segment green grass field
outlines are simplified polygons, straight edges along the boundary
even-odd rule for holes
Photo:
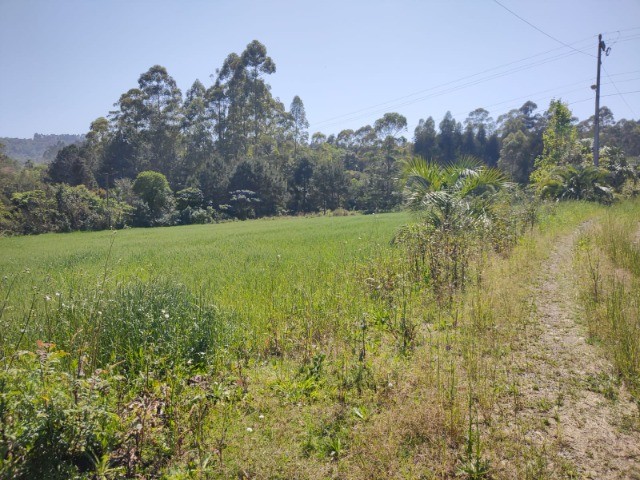
[[[64,298],[83,296],[90,297],[99,289],[134,283],[167,283],[185,286],[188,291],[219,308],[233,311],[252,324],[259,323],[277,310],[279,316],[297,308],[299,299],[332,303],[348,292],[349,280],[342,277],[350,275],[356,267],[390,250],[390,240],[396,230],[410,219],[406,213],[364,216],[293,218],[154,229],[134,229],[111,232],[52,234],[28,237],[0,238],[0,270],[4,278],[2,294],[9,296],[3,319],[8,330],[19,325],[28,312],[35,293],[36,308],[48,298],[56,299],[56,292]]]
[[[638,256],[635,233],[638,205],[622,205],[608,218],[602,206],[571,202],[541,213],[540,222],[507,250],[471,240],[465,286],[444,299],[433,287],[427,270],[415,271],[416,252],[390,242],[400,227],[413,219],[409,214],[274,219],[212,225],[0,238],[0,440],[0,478],[164,478],[168,479],[257,478],[369,479],[374,478],[571,478],[580,469],[563,456],[561,438],[542,444],[528,441],[527,431],[545,431],[544,418],[520,413],[543,404],[519,390],[530,366],[531,345],[541,327],[536,322],[536,283],[555,242],[584,225],[609,225],[584,237],[576,251],[577,275],[585,276],[583,297],[593,340],[605,344],[627,384],[637,386],[637,343],[618,341],[637,327],[637,285],[629,284],[633,302],[606,283],[607,269],[596,276],[585,252],[596,252],[616,265],[635,270]],[[604,300],[591,298],[590,279],[597,278]],[[615,242],[603,239],[620,222],[625,226]],[[625,321],[610,325],[602,319],[624,317]]]
[[[305,399],[317,390],[313,381],[297,385],[298,370],[314,356],[353,357],[348,351],[365,314],[381,315],[381,300],[367,295],[368,284],[364,281],[379,259],[382,266],[398,253],[389,243],[398,228],[411,219],[408,214],[398,213],[366,216],[291,218],[195,226],[7,238],[0,239],[2,331],[0,339],[5,370],[20,365],[20,378],[33,367],[18,352],[36,352],[42,360],[45,350],[56,360],[50,374],[78,380],[83,368],[103,369],[113,365],[127,379],[119,393],[134,402],[149,388],[147,384],[140,390],[136,377],[151,368],[156,381],[166,382],[167,374],[187,383],[190,374],[207,374],[233,387],[243,382],[248,370],[259,388],[277,388],[283,398]],[[280,358],[278,387],[255,361],[267,358]],[[56,376],[62,398],[59,404],[68,406],[73,388]],[[40,407],[50,409],[47,392]],[[182,435],[173,431],[171,443]],[[90,447],[101,455],[103,447]],[[45,472],[29,471],[31,476]]]
[[[131,229],[112,232],[80,232],[65,234],[46,234],[37,236],[0,238],[0,268],[5,276],[11,276],[28,269],[36,276],[50,275],[55,281],[68,282],[71,275],[101,275],[112,243],[108,267],[110,274],[122,278],[140,277],[144,279],[160,275],[172,275],[178,281],[199,286],[203,281],[215,288],[228,284],[231,279],[240,279],[245,272],[254,274],[277,261],[286,266],[299,265],[301,271],[306,272],[306,268],[316,264],[362,260],[382,246],[386,247],[396,229],[411,218],[407,213],[364,216],[292,218],[149,229]],[[250,272],[245,269],[255,267],[259,270]]]

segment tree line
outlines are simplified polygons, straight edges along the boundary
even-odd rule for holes
[[[398,179],[401,165],[416,155],[444,165],[464,156],[474,156],[489,166],[498,166],[517,183],[527,184],[538,160],[551,154],[545,150],[545,136],[551,121],[560,115],[559,101],[552,102],[548,110],[540,113],[532,101],[493,120],[487,110],[478,107],[461,124],[448,112],[437,126],[432,116],[420,121],[410,142],[407,138],[407,118],[397,113],[387,113],[370,125],[329,135],[317,132],[310,136],[303,101],[296,95],[288,108],[272,94],[267,79],[277,68],[263,44],[253,40],[241,54],[231,53],[216,72],[208,89],[197,79],[184,95],[165,68],[156,64],[138,78],[138,86],[122,94],[111,113],[92,122],[83,142],[63,147],[48,165],[20,164],[0,154],[0,231],[26,234],[44,232],[197,223],[287,214],[293,215],[342,209],[368,212],[389,211],[401,205],[402,187]],[[605,161],[609,156],[619,163],[640,155],[640,121],[615,119],[605,106],[601,112],[602,138]],[[588,162],[593,117],[579,123],[569,113],[564,121],[571,132],[570,147],[555,164]]]

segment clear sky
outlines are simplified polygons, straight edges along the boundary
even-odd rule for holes
[[[390,110],[406,115],[409,123],[408,139],[420,118],[433,116],[438,124],[448,109],[461,122],[474,108],[485,107],[494,118],[531,98],[543,111],[552,97],[563,99],[581,120],[593,114],[597,34],[602,33],[612,52],[603,61],[601,104],[611,108],[616,118],[640,118],[640,0],[500,0],[500,3],[545,33],[538,31],[491,0],[347,0],[299,1],[233,0],[0,0],[0,136],[28,138],[35,133],[85,133],[93,119],[107,115],[121,94],[136,86],[139,75],[156,63],[165,66],[184,93],[197,78],[207,86],[229,52],[240,53],[253,38],[265,44],[278,70],[268,78],[272,91],[288,107],[296,94],[303,99],[312,132],[336,133],[345,128],[357,128],[373,122]]]

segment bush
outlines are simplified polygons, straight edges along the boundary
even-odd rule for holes
[[[133,185],[133,190],[139,199],[136,203],[135,208],[134,220],[137,226],[149,226],[166,225],[170,224],[170,216],[174,207],[174,199],[166,177],[162,173],[151,171],[145,171],[138,174]]]
[[[33,190],[13,194],[11,200],[16,212],[15,217],[17,221],[21,226],[20,233],[29,234],[38,234],[53,231],[57,231],[60,223],[60,215],[57,210],[57,206],[55,200],[49,196],[44,190]]]
[[[116,379],[102,371],[90,377],[85,377],[81,368],[77,368],[74,376],[63,366],[69,355],[52,344],[39,341],[36,352],[18,352],[7,369],[0,370],[0,418],[3,436],[0,454],[0,477],[5,478],[28,479],[43,478],[52,479],[89,478],[88,472],[94,469],[94,459],[102,455],[106,448],[115,444],[119,420],[109,412],[108,393]]]

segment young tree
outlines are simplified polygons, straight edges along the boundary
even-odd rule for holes
[[[302,157],[295,162],[289,184],[290,200],[290,209],[294,212],[306,212],[310,210],[309,205],[309,198],[311,181],[314,170],[314,165],[307,157]]]
[[[275,73],[276,67],[272,59],[267,54],[266,46],[254,39],[246,48],[241,56],[242,64],[245,70],[246,80],[245,91],[249,99],[250,113],[253,126],[253,137],[254,145],[256,145],[259,139],[262,126],[269,114],[271,96],[269,91],[269,87],[263,79],[263,75],[267,75]]]
[[[316,132],[312,135],[311,142],[311,147],[316,149],[320,147],[322,145],[327,142],[327,136],[321,132]]]
[[[374,127],[379,139],[379,146],[369,156],[369,162],[364,171],[369,175],[365,190],[367,198],[368,209],[374,211],[387,211],[399,204],[401,199],[397,185],[399,159],[402,153],[403,138],[396,138],[402,131],[406,130],[407,121],[405,117],[396,113],[387,113],[380,119],[376,120]]]
[[[400,114],[394,112],[392,113],[387,113],[381,118],[375,121],[374,125],[374,129],[380,140],[383,141],[388,137],[396,138],[401,132],[406,131],[407,125],[407,118]]]
[[[517,131],[508,135],[503,141],[503,145],[500,154],[500,158],[498,162],[498,167],[504,172],[510,176],[512,180],[521,184],[527,184],[529,180],[529,176],[533,166],[534,158],[528,156],[528,138],[522,131]]]
[[[226,158],[232,158],[237,159],[250,153],[248,147],[252,147],[251,155],[257,155],[259,142],[273,118],[284,112],[277,112],[278,106],[271,95],[269,86],[265,81],[263,77],[275,72],[275,63],[267,54],[266,47],[255,39],[248,45],[241,55],[233,53],[226,58],[221,69],[217,70],[216,89],[216,104],[220,111],[224,111],[224,132],[218,136],[224,139],[221,150]],[[221,101],[225,98],[225,104]]]
[[[182,112],[182,95],[174,80],[167,72],[165,68],[159,65],[155,65],[141,75],[138,81],[139,88],[142,93],[143,129],[148,155],[148,163],[151,169],[162,172],[173,182],[177,181],[177,170],[179,154],[180,129]]]
[[[101,164],[105,156],[108,146],[112,139],[112,132],[110,131],[109,122],[105,117],[99,117],[90,124],[90,129],[86,136],[86,140],[84,146],[88,165],[95,178],[99,175]]]
[[[324,214],[328,210],[332,210],[342,206],[348,190],[348,178],[341,162],[335,159],[327,157],[324,157],[319,160],[314,172],[312,180],[312,186],[316,203],[321,208]]]
[[[178,175],[180,185],[191,185],[197,182],[196,178],[198,174],[204,167],[207,160],[212,156],[215,149],[212,132],[213,128],[207,108],[206,89],[200,81],[196,80],[186,94],[183,110],[182,129],[182,140],[184,151],[184,156],[182,161],[181,170]]]
[[[307,120],[304,105],[300,97],[296,95],[293,100],[290,107],[290,113],[292,120],[294,148],[294,160],[297,159],[298,145],[308,141],[308,134],[307,130],[309,126],[309,122]]]
[[[541,195],[559,200],[580,200],[597,201],[608,204],[613,200],[613,194],[611,189],[606,184],[606,173],[603,171],[591,165],[563,165],[555,168],[546,176],[539,186]]]
[[[262,159],[253,159],[241,162],[236,169],[229,182],[228,190],[232,192],[243,191],[249,191],[254,193],[258,202],[254,205],[255,215],[260,216],[275,215],[281,213],[286,204],[286,182],[278,171]]]
[[[477,147],[475,135],[473,129],[470,125],[467,125],[464,132],[463,137],[463,141],[461,147],[461,153],[465,155],[476,155],[478,150],[478,145]]]
[[[465,127],[470,129],[476,134],[482,126],[489,136],[495,132],[495,123],[490,116],[488,111],[483,108],[478,108],[471,112],[470,112],[467,118],[464,122]]]
[[[537,183],[541,184],[554,168],[562,165],[579,163],[580,159],[580,148],[577,142],[577,130],[573,123],[573,118],[568,106],[559,100],[552,100],[548,112],[549,122],[543,134],[543,151],[541,156],[536,159],[534,172],[532,174],[532,179]]]
[[[428,117],[427,120],[420,120],[419,123],[414,132],[414,154],[415,154],[425,159],[435,159],[438,155],[438,148],[437,133],[435,127],[435,122],[432,117]]]
[[[458,154],[462,136],[461,125],[453,118],[451,113],[448,111],[439,125],[440,133],[438,137],[438,145],[441,155],[441,159],[443,163],[449,163],[454,161]]]
[[[417,157],[405,162],[403,170],[403,178],[405,182],[405,188],[404,192],[406,204],[410,209],[423,212],[427,221],[436,227],[446,229],[459,227],[458,221],[474,217],[480,217],[486,215],[483,199],[506,186],[505,176],[499,170],[484,166],[477,160],[470,157],[463,158],[454,163],[448,164],[443,166]]]

